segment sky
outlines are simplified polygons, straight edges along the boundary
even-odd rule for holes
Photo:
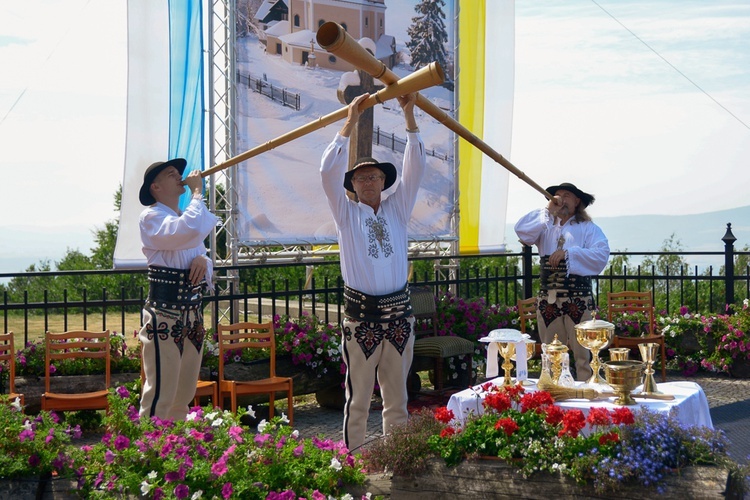
[[[568,2],[527,0],[516,3],[516,53],[513,140],[508,160],[543,187],[567,181],[598,197],[591,211],[593,217],[647,214],[677,215],[709,212],[748,205],[745,189],[750,181],[750,3],[742,1],[688,1],[572,0]],[[122,180],[125,136],[126,56],[126,2],[105,0],[0,0],[0,169],[6,182],[0,202],[0,272],[22,271],[26,266],[6,267],[31,254],[20,242],[26,237],[48,251],[47,258],[60,258],[68,247],[87,252],[93,245],[92,231],[115,217],[113,199]],[[542,196],[513,176],[508,195],[508,222],[545,203]]]

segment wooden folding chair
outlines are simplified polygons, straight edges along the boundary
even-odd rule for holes
[[[108,409],[108,398],[110,383],[110,331],[94,332],[80,330],[61,333],[45,332],[45,390],[41,398],[41,405],[43,410],[70,411]],[[57,361],[80,358],[91,359],[102,359],[104,363],[104,389],[96,391],[75,393],[55,392],[51,391],[51,366]]]
[[[275,334],[273,322],[263,323],[241,322],[227,325],[218,324],[219,360],[219,392],[222,402],[226,393],[231,396],[231,412],[237,412],[237,395],[264,394],[269,394],[269,419],[274,416],[275,392],[286,392],[288,403],[288,417],[291,425],[293,425],[293,379],[289,377],[281,377],[276,375],[276,353]],[[269,377],[263,379],[247,381],[225,379],[224,368],[225,352],[244,349],[268,349],[270,361]]]
[[[0,334],[0,364],[4,363],[7,365],[8,381],[8,391],[5,395],[9,397],[9,402],[13,403],[18,398],[22,407],[24,404],[24,395],[15,392],[15,361],[14,336],[13,332],[7,332],[9,333]]]
[[[655,326],[653,300],[651,292],[624,291],[607,294],[607,319],[611,322],[619,315],[626,313],[642,313],[648,317],[648,331],[639,337],[628,337],[616,335],[613,340],[613,347],[638,348],[638,344],[645,343],[655,343],[660,344],[661,360],[662,382],[666,382],[666,354],[665,339],[663,334],[656,332]]]

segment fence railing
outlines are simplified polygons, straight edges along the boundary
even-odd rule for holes
[[[285,106],[287,106],[299,111],[301,98],[299,93],[291,92],[285,88],[276,86],[263,79],[257,78],[250,75],[244,75],[238,72],[237,77],[238,83],[243,84],[253,91],[259,93],[268,97],[275,101],[281,102]]]
[[[403,153],[407,142],[406,138],[397,137],[394,133],[383,132],[377,125],[373,130],[373,144],[390,148],[393,151]],[[427,155],[440,159],[447,162],[453,162],[453,155],[446,152],[441,152],[434,149],[429,149],[425,151]]]
[[[141,325],[141,307],[147,293],[145,271],[67,271],[0,274],[0,280],[8,283],[0,285],[0,313],[5,331],[23,332],[24,339],[41,335],[45,330],[62,331],[74,328],[109,329],[122,332],[135,332]],[[237,290],[233,286],[204,298],[207,323],[213,327],[226,318],[251,320],[278,314],[297,318],[305,310],[328,322],[337,323],[343,308],[343,282],[339,274],[337,260],[314,264],[316,271],[326,268],[325,278],[298,279],[296,283],[273,277],[281,275],[278,268],[296,268],[303,277],[308,264],[270,264],[216,268],[217,275],[249,271],[254,277],[243,281]],[[750,298],[750,267],[735,268],[735,261],[748,261],[750,252],[734,250],[733,241],[725,241],[725,265],[720,269],[681,265],[677,268],[650,266],[606,270],[603,274],[594,278],[594,295],[600,309],[606,304],[606,292],[625,290],[652,290],[657,309],[674,314],[685,304],[693,312],[723,312],[726,305]],[[483,297],[488,304],[514,306],[518,299],[533,296],[538,289],[538,257],[527,246],[522,252],[480,256],[459,256],[439,259],[443,268],[453,266],[456,270],[452,277],[444,277],[437,272],[414,273],[411,284],[431,286],[436,292],[449,292],[463,298]],[[721,255],[723,252],[613,252],[611,256],[637,256],[666,259],[688,255]],[[108,286],[95,288],[85,283],[105,277]],[[434,263],[434,257],[412,258],[413,263],[426,260]],[[67,286],[54,283],[54,279],[66,279]]]

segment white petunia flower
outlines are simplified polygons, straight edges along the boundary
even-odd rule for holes
[[[20,401],[20,397],[16,397],[11,405],[12,408],[17,411],[21,411],[22,409],[22,407]]]
[[[208,420],[212,420],[216,418],[219,414],[219,412],[215,411],[205,415],[205,419]]]
[[[203,491],[202,490],[198,490],[191,496],[191,500],[196,500],[200,499],[203,495]]]
[[[254,409],[253,411],[252,405],[248,405],[247,409],[247,413],[251,418],[255,418],[256,415]]]
[[[342,469],[342,465],[335,457],[331,459],[330,468],[335,469],[333,470],[339,471]]]
[[[268,424],[269,423],[265,420],[267,419],[262,419],[257,428],[259,433],[263,433]]]
[[[197,420],[198,416],[198,412],[194,411],[189,413],[186,416],[186,421],[193,421]]]
[[[287,416],[283,411],[281,417],[281,422],[288,424],[289,422],[289,420]]]
[[[147,495],[149,492],[151,488],[151,486],[148,482],[144,480],[141,484],[140,487],[142,495]]]
[[[295,429],[292,433],[292,437],[295,439],[297,439],[299,436],[299,431]]]
[[[214,420],[211,425],[213,427],[217,427],[221,426],[224,422],[225,421],[221,418],[218,418]]]
[[[158,477],[158,473],[157,472],[152,470],[147,476],[148,479],[153,481],[154,480]]]

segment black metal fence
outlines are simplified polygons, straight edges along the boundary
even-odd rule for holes
[[[0,308],[4,331],[13,331],[28,340],[30,334],[36,337],[47,330],[60,331],[77,328],[90,329],[106,328],[122,332],[133,332],[140,327],[140,309],[147,292],[145,285],[145,271],[112,271],[73,271],[0,274],[1,285]],[[724,312],[726,305],[750,298],[750,268],[746,265],[736,268],[735,262],[747,262],[750,252],[734,250],[734,238],[728,229],[723,252],[613,252],[612,257],[637,256],[655,259],[696,255],[724,256],[725,264],[718,269],[681,265],[677,268],[659,265],[610,268],[594,279],[594,294],[600,308],[605,304],[607,291],[634,290],[652,290],[657,309],[675,314],[683,304],[693,312]],[[342,310],[343,284],[338,269],[338,260],[315,264],[314,277],[320,273],[321,278],[289,280],[279,268],[292,268],[302,277],[310,264],[271,264],[217,268],[216,273],[220,277],[239,270],[253,276],[240,283],[239,289],[231,286],[205,298],[206,314],[211,326],[228,318],[251,320],[278,314],[297,317],[305,310],[328,322],[337,322]],[[477,256],[459,256],[447,258],[421,257],[413,259],[414,268],[431,269],[437,262],[441,271],[417,271],[410,279],[414,285],[424,285],[465,298],[484,298],[488,304],[515,305],[518,299],[533,296],[538,288],[538,258],[527,246],[523,252]],[[95,290],[86,282],[106,276],[107,286]],[[66,279],[67,288],[52,284],[54,279]],[[448,266],[456,270],[450,278],[442,276]],[[38,280],[44,288],[33,284]]]
[[[238,72],[237,75],[237,81],[253,91],[266,96],[298,111],[300,110],[300,102],[301,98],[299,93],[291,92],[285,88],[276,86],[263,79],[254,77],[250,75],[244,75]]]
[[[392,133],[383,132],[378,125],[373,130],[373,144],[390,148],[393,151],[402,153],[405,151],[406,139],[399,137]],[[453,155],[446,152],[441,152],[434,149],[425,150],[427,155],[449,162],[453,162]]]

